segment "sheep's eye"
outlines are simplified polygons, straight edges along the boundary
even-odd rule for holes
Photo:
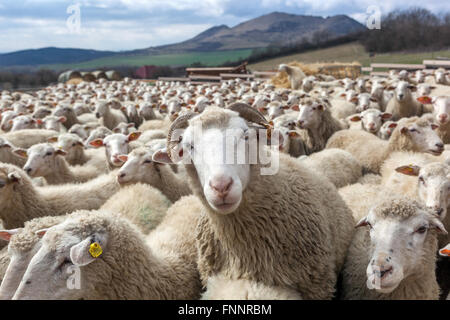
[[[65,258],[63,262],[58,266],[58,269],[61,270],[64,266],[68,264],[72,264],[72,262],[69,258]]]
[[[423,226],[419,228],[415,231],[420,234],[424,234],[427,230],[428,229],[424,226]]]
[[[148,159],[143,162],[144,164],[148,164],[152,162],[152,161]]]
[[[418,132],[418,130],[414,128],[412,128],[408,131],[413,132]]]
[[[52,152],[48,152],[47,151],[46,156],[51,156],[52,154]]]
[[[77,144],[73,143],[72,146],[73,147]]]
[[[425,182],[423,177],[419,177],[419,182],[424,184]]]

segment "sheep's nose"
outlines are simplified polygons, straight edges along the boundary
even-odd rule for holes
[[[230,190],[233,183],[233,178],[221,175],[220,175],[215,177],[214,177],[210,180],[209,184],[212,189],[222,197],[226,196]]]
[[[375,127],[375,123],[369,123],[368,126],[370,129],[374,129]]]
[[[442,143],[436,143],[435,146],[440,149],[444,149],[444,144]]]
[[[27,174],[31,173],[32,169],[31,167],[26,167],[28,168],[24,168],[24,169]]]
[[[448,115],[446,114],[441,114],[440,116],[439,114],[439,119],[443,121],[445,121],[448,117]]]

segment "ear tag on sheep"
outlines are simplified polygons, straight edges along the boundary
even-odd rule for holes
[[[90,245],[89,252],[90,253],[92,257],[96,258],[100,256],[103,253],[102,248],[98,242],[95,242]]]

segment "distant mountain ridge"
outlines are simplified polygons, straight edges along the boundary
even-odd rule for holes
[[[355,20],[345,15],[338,15],[326,18],[315,16],[297,15],[278,12],[274,12],[241,23],[231,28],[225,25],[215,26],[204,31],[191,39],[179,43],[129,51],[119,52],[78,49],[71,48],[67,49],[53,47],[30,50],[24,50],[0,55],[0,67],[13,66],[36,66],[48,64],[58,64],[82,62],[115,55],[154,55],[193,52],[201,52],[246,49],[263,48],[273,44],[282,45],[298,43],[306,39],[310,39],[318,34],[330,39],[364,30],[364,26]]]

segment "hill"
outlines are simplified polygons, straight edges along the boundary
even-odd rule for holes
[[[239,24],[231,28],[225,25],[216,26],[206,30],[191,39],[175,44],[121,52],[102,51],[78,49],[47,48],[19,51],[0,55],[0,67],[56,65],[62,67],[66,65],[87,65],[94,68],[103,66],[134,65],[141,63],[153,63],[150,61],[176,61],[176,64],[186,65],[191,61],[204,63],[201,59],[205,53],[226,52],[221,56],[240,57],[247,57],[242,52],[257,48],[262,48],[272,45],[285,45],[300,42],[305,39],[312,39],[316,37],[330,39],[360,31],[366,28],[359,23],[346,15],[338,15],[326,18],[314,16],[298,15],[274,12]],[[221,59],[217,64],[233,60],[229,59],[225,60]],[[198,53],[199,57],[195,59],[192,55]],[[187,58],[180,60],[180,55]]]

